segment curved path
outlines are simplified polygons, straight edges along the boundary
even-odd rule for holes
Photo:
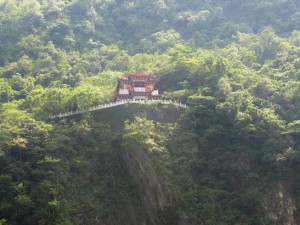
[[[114,107],[125,104],[144,104],[148,103],[155,102],[163,104],[170,104],[181,107],[182,108],[187,108],[189,107],[185,104],[182,104],[182,103],[170,100],[123,100],[123,101],[108,103],[107,103],[89,108],[87,109],[78,110],[74,111],[61,113],[56,115],[50,116],[51,119],[57,118],[61,118],[79,114],[86,112],[95,111],[107,108]]]

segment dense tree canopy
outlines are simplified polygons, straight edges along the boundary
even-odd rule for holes
[[[53,224],[57,225],[96,224],[142,224],[141,221],[151,221],[140,206],[142,200],[136,195],[139,191],[122,158],[123,151],[130,151],[130,139],[139,144],[152,159],[157,170],[163,178],[163,183],[174,198],[175,213],[160,212],[160,217],[173,217],[188,224],[221,225],[285,224],[286,218],[281,213],[280,203],[276,200],[269,204],[269,195],[275,199],[283,186],[291,198],[292,206],[299,209],[300,183],[299,169],[300,155],[300,29],[300,2],[295,0],[253,1],[142,0],[0,0],[0,225],[34,225]],[[98,115],[86,115],[68,120],[50,121],[49,116],[57,113],[85,108],[112,101],[117,78],[137,71],[142,71],[160,77],[159,89],[164,97],[187,103],[190,107],[180,117],[176,123],[158,121],[141,116],[132,118],[124,112],[107,114],[109,118],[119,121],[122,132],[112,132],[109,122]],[[299,211],[293,208],[295,225],[300,222]],[[151,105],[161,115],[167,108]]]

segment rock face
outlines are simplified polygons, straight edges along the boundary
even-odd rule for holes
[[[138,206],[130,206],[130,200],[128,201],[127,208],[124,212],[129,215],[121,217],[135,225],[174,225],[178,224],[177,207],[171,193],[163,184],[163,180],[152,159],[139,144],[132,140],[126,140],[126,146],[123,146],[118,140],[116,143],[116,147],[120,149],[121,158],[122,158],[120,163],[125,163],[126,168],[133,179],[137,190],[137,195],[140,205]],[[169,105],[168,106],[160,105],[149,106],[145,105],[124,105],[100,111],[95,114],[96,120],[107,121],[110,125],[114,133],[121,136],[123,133],[124,120],[132,120],[136,117],[145,117],[148,119],[162,122],[175,123],[184,110],[180,108]],[[133,215],[132,211],[140,215]]]
[[[155,167],[155,166],[152,160],[147,154],[137,143],[133,141],[129,141],[129,144],[123,154],[126,163],[129,170],[129,172],[134,179],[138,187],[138,193],[140,197],[143,204],[143,207],[148,217],[148,224],[145,220],[144,224],[161,225],[176,225],[177,223],[176,207],[172,198],[168,190],[164,186],[161,178]]]
[[[160,104],[156,105],[131,104],[127,105],[121,105],[117,107],[110,108],[101,110],[94,113],[96,120],[109,122],[113,132],[116,133],[122,134],[123,132],[124,121],[128,119],[133,120],[135,116],[141,117],[145,117],[148,119],[166,123],[172,123],[176,122],[185,109],[180,108],[172,105],[164,105]]]
[[[265,220],[266,224],[290,225],[297,225],[294,219],[294,211],[296,210],[295,203],[290,193],[290,185],[287,183],[280,182],[274,190],[266,195],[264,199],[265,215]]]

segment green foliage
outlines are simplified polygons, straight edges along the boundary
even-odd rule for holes
[[[163,125],[158,122],[154,124],[154,121],[149,120],[145,119],[147,118],[135,117],[135,120],[131,123],[129,123],[129,120],[126,120],[124,126],[124,138],[127,138],[132,139],[138,143],[147,151],[151,153],[152,152],[160,152],[165,150],[165,146],[164,145],[167,139],[170,132],[173,128],[170,124],[165,124]]]
[[[289,183],[291,195],[299,209],[300,113],[300,59],[299,2],[290,0],[258,1],[211,1],[179,0],[169,1],[63,0],[59,1],[17,0],[0,0],[0,225],[85,224],[143,224],[148,222],[137,189],[123,162],[124,140],[131,139],[141,145],[153,161],[163,179],[163,184],[174,198],[177,217],[189,224],[268,224],[263,198],[270,192],[280,183]],[[88,115],[75,117],[69,120],[49,121],[49,115],[85,108],[112,101],[117,78],[139,70],[160,77],[159,90],[164,92],[164,97],[188,103],[190,107],[181,116],[176,124],[164,123],[168,109],[163,108],[160,112],[161,122],[143,117],[130,118],[123,124],[129,112],[128,106],[122,106],[112,113],[100,114],[93,119]],[[103,122],[110,122],[121,134],[112,133],[109,125]],[[163,216],[171,216],[162,211]]]

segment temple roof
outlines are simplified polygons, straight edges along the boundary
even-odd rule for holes
[[[147,78],[147,81],[152,82],[157,82],[161,79],[159,78],[155,78],[151,76],[153,75],[149,74],[145,74],[141,72],[137,71],[139,72],[137,72],[134,74],[127,74],[123,77],[122,78],[118,78],[119,81],[129,81],[130,79],[130,78],[141,77]]]
[[[142,77],[149,77],[153,76],[149,74],[150,75],[146,74],[143,74],[143,73],[139,71],[134,74],[129,76],[137,77],[135,76]]]

